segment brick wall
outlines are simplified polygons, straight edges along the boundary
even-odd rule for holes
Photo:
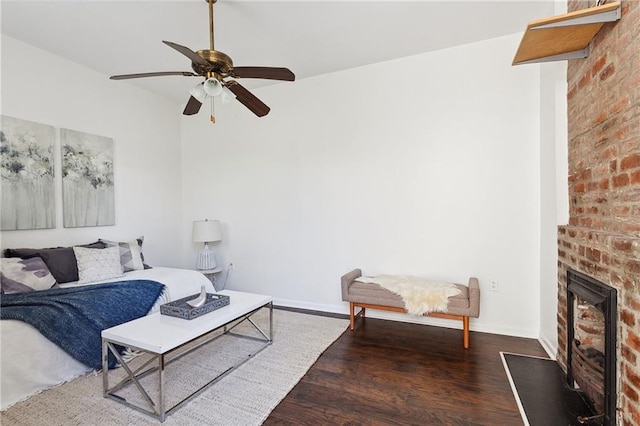
[[[558,228],[558,361],[566,368],[566,268],[580,271],[616,288],[618,292],[618,343],[617,354],[618,424],[640,426],[640,1],[622,1],[622,16],[620,21],[606,25],[592,41],[589,58],[569,61],[567,73],[568,87],[568,115],[570,220],[568,225]],[[584,9],[586,1],[568,0],[568,11]]]

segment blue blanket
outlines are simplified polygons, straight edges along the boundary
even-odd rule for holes
[[[10,319],[23,321],[33,326],[42,334],[83,364],[95,369],[101,369],[101,330],[136,319],[147,314],[163,291],[163,284],[148,280],[132,280],[127,281],[68,288],[58,288],[42,291],[23,293],[3,294],[1,298],[0,319]],[[109,368],[114,368],[116,364],[113,356],[109,354]]]

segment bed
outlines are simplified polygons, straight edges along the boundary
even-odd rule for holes
[[[45,337],[33,327],[25,322],[17,320],[1,320],[0,328],[0,410],[4,410],[12,405],[46,389],[56,386],[92,371],[93,370],[75,359]],[[198,293],[203,284],[209,293],[215,291],[211,282],[202,274],[197,271],[162,267],[154,267],[150,269],[135,270],[124,273],[122,277],[82,284],[74,281],[58,285],[62,288],[67,288],[101,283],[137,280],[149,280],[164,284],[164,291],[156,301],[149,313],[157,312],[161,304]]]

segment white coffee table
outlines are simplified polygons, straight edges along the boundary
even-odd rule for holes
[[[230,304],[192,320],[187,320],[155,313],[102,331],[103,396],[150,415],[163,422],[167,416],[272,343],[273,315],[272,297],[264,295],[225,290],[215,293],[230,296]],[[209,382],[169,409],[165,405],[164,384],[164,373],[166,357],[193,341],[224,327],[224,334],[217,334],[172,359],[168,363],[226,334],[243,321],[248,321],[261,333],[264,344],[223,373],[213,378]],[[152,355],[152,359],[133,372],[113,345],[120,345],[143,351]],[[108,355],[110,351],[129,376],[113,386],[109,387]],[[136,386],[148,404],[149,409],[129,401],[116,393],[131,384]],[[138,379],[154,372],[158,373],[158,387],[157,398],[155,403]],[[250,317],[262,308],[269,308],[269,330],[266,334]],[[157,366],[149,367],[157,359]]]

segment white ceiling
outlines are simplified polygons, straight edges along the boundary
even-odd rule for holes
[[[218,0],[215,6],[215,48],[229,55],[237,66],[282,66],[290,68],[300,79],[524,31],[528,21],[552,15],[554,2],[541,0],[533,1],[400,1],[396,0],[382,1],[322,1]],[[167,40],[198,50],[209,48],[208,7],[205,0],[158,1],[29,1],[9,1],[1,0],[2,33],[108,75],[158,71],[191,71],[189,60],[160,41]],[[134,84],[180,102],[185,101],[189,89],[199,80],[178,76],[169,76],[114,82],[114,84]],[[249,88],[274,83],[261,80],[243,80],[242,84]],[[401,79],[402,71],[390,69],[390,76]]]

